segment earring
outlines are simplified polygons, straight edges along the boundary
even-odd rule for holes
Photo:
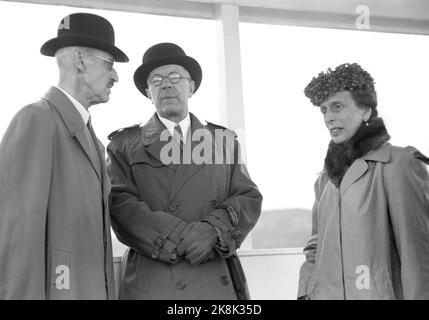
[[[364,120],[365,126],[369,126],[369,124],[368,120]]]

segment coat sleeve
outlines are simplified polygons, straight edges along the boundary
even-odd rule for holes
[[[0,145],[0,255],[1,259],[0,280],[0,299],[45,299],[46,269],[46,229],[48,204],[52,165],[52,123],[50,110],[31,105],[22,109],[13,119],[4,135]]]
[[[262,195],[249,176],[246,166],[242,163],[239,142],[234,138],[233,154],[234,160],[230,166],[231,171],[229,185],[229,192],[227,197],[223,202],[218,204],[215,209],[202,220],[212,224],[220,233],[219,237],[221,241],[218,252],[225,257],[231,256],[240,246],[248,234],[255,225],[261,213]]]
[[[429,181],[427,168],[422,161],[416,158],[412,153],[407,151],[401,152],[398,160],[393,162],[390,168],[386,168],[385,174],[389,213],[397,249],[401,264],[401,280],[404,299],[429,299]]]
[[[315,194],[315,201],[312,210],[312,231],[311,236],[307,242],[303,250],[305,257],[305,261],[301,267],[300,271],[298,291],[298,298],[308,295],[309,291],[309,287],[310,281],[313,275],[314,270],[318,244],[318,206],[320,199],[322,193],[328,179],[326,174],[322,173],[316,181],[314,186]]]
[[[137,188],[134,182],[130,166],[127,160],[124,144],[116,140],[112,140],[108,146],[107,150],[108,156],[108,170],[111,180],[112,187],[110,195],[110,212],[113,230],[120,241],[144,255],[170,263],[176,263],[180,259],[176,253],[179,237],[182,231],[188,224],[188,223],[168,213],[161,211],[153,211],[146,202],[139,199]]]

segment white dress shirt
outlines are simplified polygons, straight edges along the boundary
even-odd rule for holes
[[[182,139],[185,144],[186,140],[189,128],[191,123],[189,113],[187,113],[186,117],[183,119],[178,123],[182,132]],[[174,133],[174,129],[177,123],[165,118],[163,118],[157,111],[158,116],[160,120],[164,125],[173,137]]]

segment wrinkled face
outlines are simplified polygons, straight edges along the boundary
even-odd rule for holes
[[[194,81],[190,77],[188,71],[181,66],[177,65],[164,65],[152,70],[148,77],[148,84],[147,95],[152,101],[160,115],[165,118],[175,121],[184,118],[188,112],[188,100],[192,95],[194,91],[195,85]]]
[[[325,124],[330,133],[334,143],[341,143],[346,142],[351,139],[360,126],[363,121],[367,121],[371,113],[371,108],[362,108],[357,105],[353,99],[349,91],[340,91],[330,97],[321,104],[320,109],[324,117]]]
[[[118,76],[114,67],[113,68],[114,61],[113,57],[109,53],[99,50],[94,49],[86,53],[85,57],[86,67],[83,76],[87,98],[90,102],[91,105],[108,102],[112,87],[118,80]]]

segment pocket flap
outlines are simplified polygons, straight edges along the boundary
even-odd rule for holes
[[[146,153],[141,153],[143,154],[134,154],[130,155],[130,166],[141,164],[146,164],[151,166],[152,167],[160,167],[165,166],[162,162]]]

